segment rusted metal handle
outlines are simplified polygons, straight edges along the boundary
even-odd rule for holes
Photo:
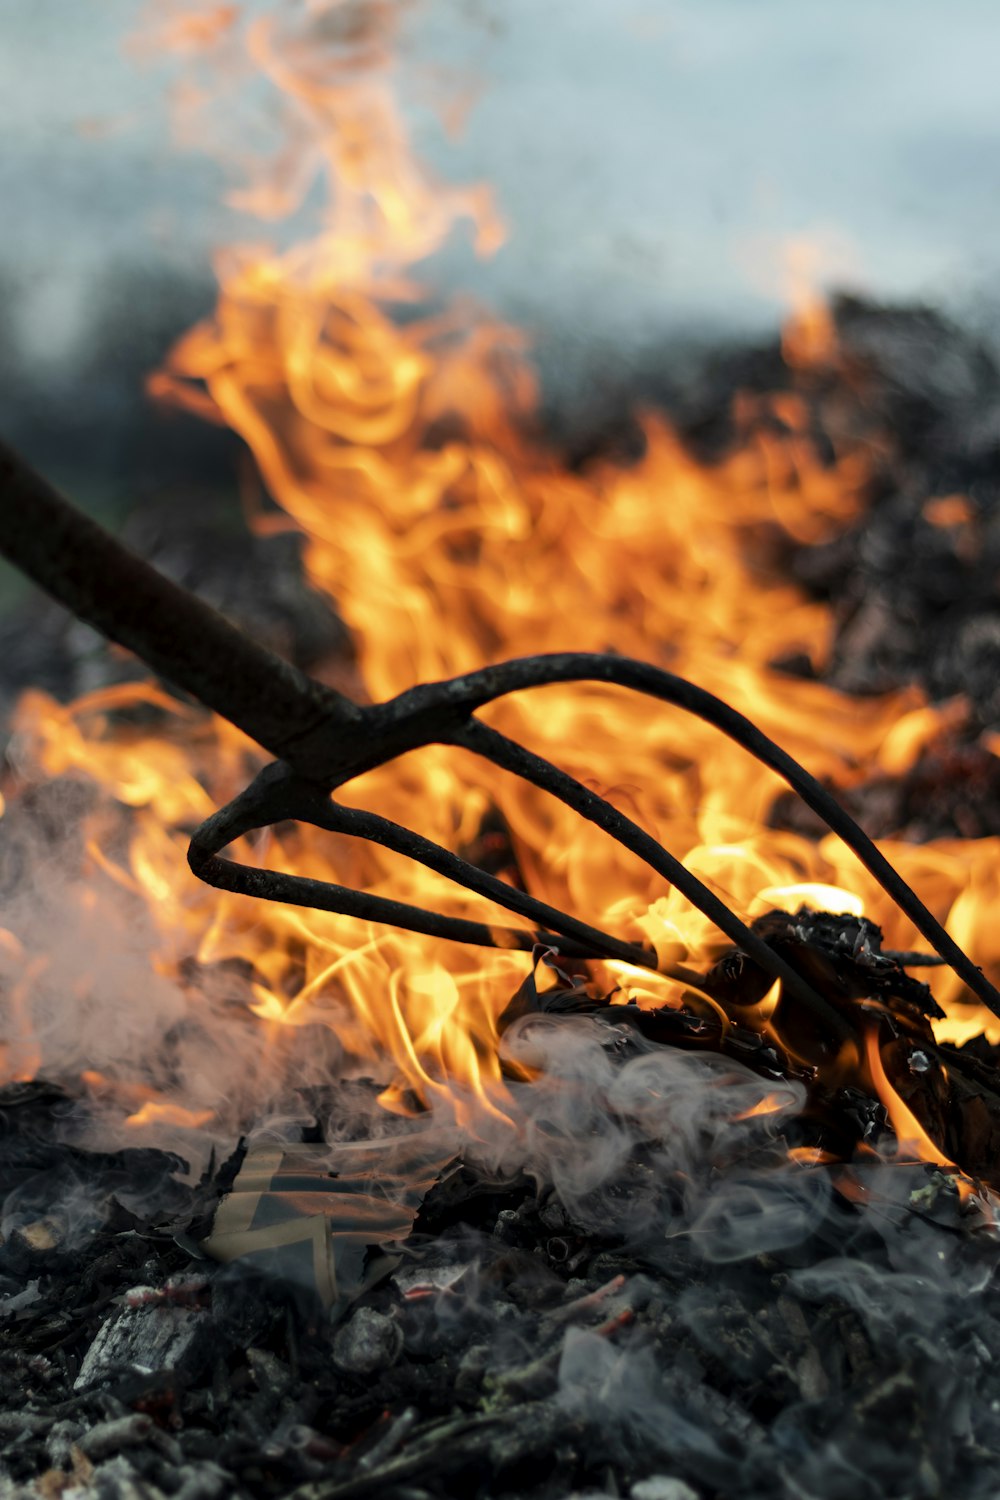
[[[108,638],[138,655],[153,671],[238,727],[273,755],[293,765],[300,775],[323,780],[346,746],[356,740],[363,723],[363,711],[345,697],[320,684],[244,634],[217,611],[177,585],[128,550],[97,523],[76,509],[18,455],[0,442],[0,552],[62,605]]]

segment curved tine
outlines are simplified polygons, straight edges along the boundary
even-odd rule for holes
[[[531,687],[589,679],[626,687],[682,708],[718,728],[765,765],[777,772],[850,848],[931,945],[988,1008],[1000,1017],[1000,993],[953,939],[850,815],[799,763],[744,716],[711,693],[674,674],[630,658],[598,653],[557,653],[509,661],[429,687],[453,712],[462,708],[469,712],[499,697]]]
[[[279,887],[277,874],[217,858],[218,851],[241,836],[280,820],[308,821],[319,827],[376,842],[415,860],[536,923],[534,932],[444,918],[438,920],[463,924],[461,932],[488,934],[490,940],[453,931],[454,940],[501,948],[529,950],[539,941],[547,944],[553,932],[562,940],[552,944],[556,951],[575,958],[608,957],[649,969],[700,989],[706,976],[681,964],[659,969],[654,953],[611,936],[511,886],[420,835],[368,811],[346,808],[314,785],[301,780],[285,764],[277,763],[265,767],[239,797],[204,822],[192,836],[187,856],[193,872],[209,884],[261,898],[260,876],[275,893]],[[293,884],[301,877],[282,876],[288,890],[303,893],[302,902],[276,893],[270,898],[316,907],[315,891],[324,891],[330,899],[319,908],[349,914],[343,903],[345,892],[376,904],[384,899],[325,882],[307,881],[300,887]],[[424,909],[402,903],[387,903],[398,911],[427,915]],[[373,906],[361,914],[378,920]],[[398,920],[395,924],[423,930]],[[303,899],[308,885],[310,900]]]
[[[882,949],[881,955],[896,962],[901,968],[936,967],[948,967],[948,961],[938,953],[929,954],[922,951]]]
[[[348,808],[325,797],[310,796],[308,821],[327,830],[343,833],[375,843],[406,856],[533,922],[537,928],[575,939],[581,951],[589,956],[613,958],[632,965],[657,971],[656,954],[638,945],[624,942],[521,891],[413,831],[367,811]]]
[[[787,992],[809,1008],[841,1039],[854,1038],[855,1034],[843,1017],[761,938],[738,919],[713,892],[640,827],[599,796],[554,765],[471,717],[464,726],[452,733],[449,742],[468,749],[558,798],[586,819],[596,824],[671,882],[724,933],[774,979],[780,979]]]
[[[187,855],[192,873],[212,886],[239,894],[313,908],[395,926],[470,945],[530,952],[538,942],[547,943],[549,935],[544,930],[536,932],[441,916],[415,906],[329,883],[262,869],[221,858],[218,852],[240,837],[280,821],[310,819],[335,807],[327,794],[297,777],[288,766],[278,762],[266,766],[239,796],[202,823],[192,834]],[[593,944],[563,933],[558,947],[567,957],[593,958]],[[675,977],[697,984],[704,976],[680,969]],[[554,910],[534,902],[539,915],[563,916]],[[574,924],[583,933],[591,932],[583,923]],[[627,948],[629,962],[638,956]],[[501,886],[505,894],[513,888]]]
[[[192,845],[189,849],[189,862],[194,873],[212,887],[251,897],[321,910],[397,927],[468,945],[530,952],[540,940],[539,935],[523,929],[496,927],[459,918],[447,918],[414,906],[334,884],[243,865],[205,852],[203,847]],[[568,952],[577,945],[570,943],[565,946]]]

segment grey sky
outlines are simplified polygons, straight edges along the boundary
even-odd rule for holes
[[[510,241],[490,265],[476,268],[461,247],[442,258],[439,277],[460,278],[507,310],[534,321],[628,339],[681,324],[772,322],[781,299],[780,246],[791,236],[810,234],[830,246],[833,270],[878,294],[953,299],[990,291],[1000,269],[1000,9],[992,0],[575,0],[427,0],[411,41],[416,62],[472,67],[483,86],[463,138],[455,145],[421,116],[418,138],[441,172],[456,179],[491,178],[511,230]],[[21,285],[14,318],[34,345],[58,359],[85,324],[94,276],[123,259],[201,274],[213,245],[231,236],[234,220],[218,207],[220,179],[210,164],[170,148],[160,76],[126,61],[121,43],[137,13],[136,0],[0,0],[0,269],[14,267]]]

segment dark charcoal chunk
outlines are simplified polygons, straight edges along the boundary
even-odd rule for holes
[[[907,682],[920,682],[935,699],[968,694],[979,725],[1000,723],[1000,620],[996,584],[1000,561],[1000,370],[985,345],[926,307],[887,309],[843,298],[834,306],[840,348],[827,380],[814,394],[818,423],[834,433],[845,426],[856,439],[867,432],[880,443],[866,511],[855,525],[824,546],[790,549],[789,560],[794,576],[833,607],[836,632],[826,679],[847,692],[879,692]]]
[[[166,1303],[122,1308],[104,1323],[88,1349],[75,1382],[75,1389],[85,1390],[124,1370],[173,1371],[187,1380],[199,1373],[219,1347],[219,1331],[206,1309]]]

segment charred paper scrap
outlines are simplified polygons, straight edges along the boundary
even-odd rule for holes
[[[201,1246],[207,1255],[223,1263],[239,1260],[298,1289],[315,1294],[325,1308],[338,1312],[397,1263],[385,1248],[408,1235],[421,1201],[454,1154],[421,1130],[372,1141],[325,1144],[262,1142],[251,1146],[229,1193],[221,1201],[210,1233]]]

